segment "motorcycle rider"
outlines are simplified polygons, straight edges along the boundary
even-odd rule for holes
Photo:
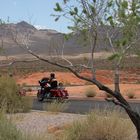
[[[45,86],[45,93],[47,93],[47,96],[50,97],[51,95],[51,94],[50,90],[53,89],[57,88],[57,78],[56,80],[55,75],[56,74],[52,73],[50,75],[50,79],[49,77],[48,81]]]
[[[50,100],[54,99],[58,99],[62,100],[64,99],[68,99],[68,95],[67,90],[65,90],[62,83],[57,84],[57,80],[54,73],[50,73],[50,77],[49,78],[47,77],[41,78],[43,79],[39,81],[41,88],[40,90],[39,88],[37,95],[38,101],[42,101],[46,98],[47,99],[52,99]],[[42,96],[43,95],[45,96]]]
[[[57,88],[58,83],[54,73],[51,73],[50,76],[49,82],[51,86],[51,89]]]
[[[47,77],[42,78],[39,82],[40,84],[44,89],[43,95],[44,94],[45,95],[47,93],[49,97],[50,86],[51,87],[49,83],[49,78]]]
[[[53,89],[57,88],[57,78],[56,80],[55,75],[56,74],[52,73],[50,74],[50,78],[46,77],[42,78],[39,82],[42,87],[44,88],[44,93],[43,91],[44,96],[46,93],[48,97],[50,97],[51,95],[51,94],[50,90]]]
[[[48,77],[43,77],[39,82],[43,88],[47,83],[48,83],[49,79]]]

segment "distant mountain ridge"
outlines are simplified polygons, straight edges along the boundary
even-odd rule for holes
[[[30,41],[29,45],[31,49],[35,52],[39,54],[43,54],[50,55],[50,53],[54,55],[55,55],[58,53],[60,54],[62,50],[63,34],[64,36],[64,34],[52,29],[37,29],[32,25],[24,21],[22,21],[16,24],[11,23],[2,25],[0,27],[0,33],[1,41],[3,38],[3,42],[4,54],[2,51],[1,55],[16,55],[25,54],[27,53],[26,49],[21,48],[14,43],[12,39],[11,34],[12,32],[17,33],[23,34],[25,33],[30,34]],[[73,38],[66,41],[65,45],[64,54],[69,55],[74,55],[82,53],[86,53],[90,50],[87,47],[77,44],[74,36]]]
[[[64,34],[52,29],[38,29],[36,28],[32,25],[24,21],[22,21],[16,24],[11,23],[7,24],[0,25],[0,44],[4,49],[5,50],[1,52],[1,55],[12,55],[12,56],[16,55],[27,54],[27,50],[24,48],[22,48],[15,44],[12,39],[11,34],[13,31],[15,34],[17,33],[30,35],[30,42],[28,42],[30,49],[34,51],[34,52],[38,54],[42,54],[47,56],[50,55],[54,55],[61,54],[62,52],[63,44],[63,40]],[[63,53],[66,55],[77,55],[85,53],[89,53],[91,49],[89,45],[87,45],[85,40],[82,37],[80,41],[78,38],[82,35],[78,34],[75,34],[69,39],[65,42],[65,47]],[[96,50],[97,52],[103,51],[107,49],[109,50],[110,48],[109,44],[103,38],[104,35],[105,37],[105,29],[106,31],[109,27],[107,26],[103,28],[101,26],[99,29],[99,37]],[[3,47],[2,45],[3,43]]]
[[[18,23],[15,25],[19,28],[27,28],[35,30],[37,29],[32,25],[24,21],[22,21]]]

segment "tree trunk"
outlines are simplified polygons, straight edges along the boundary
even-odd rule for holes
[[[139,127],[135,129],[137,129],[137,136],[138,134],[137,139],[140,140],[140,127]],[[140,124],[138,125],[140,126]],[[140,123],[140,122],[139,121],[139,123]]]
[[[114,82],[115,88],[115,92],[120,92],[120,86],[119,88],[120,79],[119,74],[120,76],[119,71],[119,65],[117,65],[115,69]]]

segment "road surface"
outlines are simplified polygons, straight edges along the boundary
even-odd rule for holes
[[[73,100],[75,99],[67,101],[69,102],[68,108],[65,110],[64,111],[64,112],[69,113],[77,113],[84,114],[89,112],[95,109],[111,109],[111,110],[115,108],[115,109],[119,108],[120,110],[120,107],[119,106],[115,106],[113,103],[105,101],[101,101],[89,100]],[[32,109],[35,110],[43,110],[43,105],[48,106],[46,105],[51,103],[49,102],[44,100],[43,102],[38,102],[36,98],[37,97],[33,97],[33,104]],[[130,103],[130,104],[134,110],[137,110],[135,111],[140,112],[140,103]]]

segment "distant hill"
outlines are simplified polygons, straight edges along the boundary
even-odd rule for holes
[[[27,50],[23,48],[21,48],[14,43],[12,38],[11,35],[12,33],[16,34],[17,33],[29,35],[27,34],[30,34],[30,42],[28,42],[31,49],[38,54],[49,55],[53,54],[53,55],[57,54],[61,54],[63,38],[64,34],[61,33],[54,30],[48,29],[37,29],[32,25],[24,21],[22,21],[16,24],[11,23],[9,24],[4,24],[0,26],[0,45],[3,44],[4,51],[0,53],[2,54],[0,55],[14,55],[27,54]],[[67,55],[76,55],[90,52],[91,49],[89,45],[86,44],[83,38],[79,39],[78,40],[79,35],[81,38],[81,35],[77,33],[78,34],[73,35],[70,39],[65,42],[64,54]],[[98,42],[96,51],[101,52],[99,51],[109,49],[109,45],[108,44],[103,38],[104,35],[105,37],[105,32],[103,31],[107,29],[104,28],[99,28],[100,36]],[[18,37],[20,36],[17,34]],[[108,28],[110,27],[105,27]]]
[[[12,33],[16,34],[17,33],[26,34],[30,34],[30,41],[29,45],[32,50],[39,54],[43,54],[50,55],[50,51],[54,53],[52,54],[61,53],[62,46],[63,34],[58,32],[54,30],[48,29],[41,29],[39,30],[37,29],[32,25],[24,21],[22,21],[16,24],[11,23],[9,24],[5,24],[0,26],[0,37],[1,41],[3,44],[4,51],[0,54],[3,55],[16,55],[25,54],[27,53],[26,49],[21,48],[14,43],[12,37]],[[77,42],[76,44],[75,38],[68,40],[65,45],[64,53],[68,55],[75,55],[77,52],[78,54],[81,53],[88,52],[88,49],[85,47],[81,47],[81,43],[79,46]]]

